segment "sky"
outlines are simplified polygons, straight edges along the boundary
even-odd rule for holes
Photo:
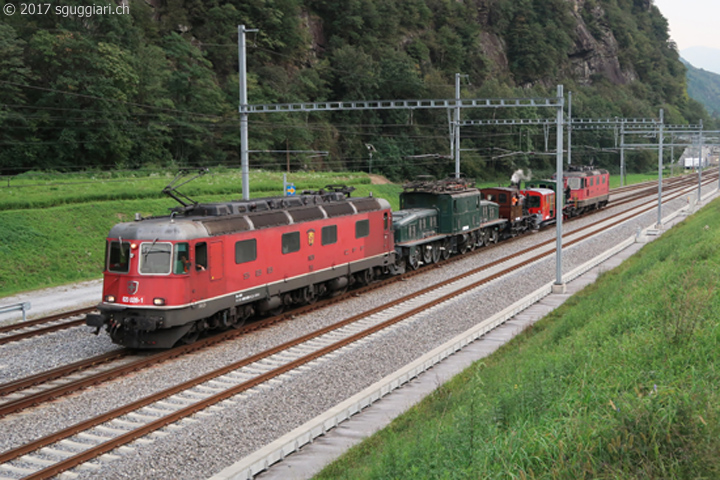
[[[720,30],[717,25],[720,20],[720,0],[654,0],[654,4],[658,7],[669,23],[671,38],[677,43],[679,51],[698,46],[710,47],[720,50]]]

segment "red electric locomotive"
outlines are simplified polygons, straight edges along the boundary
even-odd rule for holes
[[[567,172],[562,173],[564,177],[565,199],[565,215],[569,217],[573,217],[594,209],[601,208],[607,205],[609,198],[609,171],[602,169],[596,169],[586,166],[570,166]]]
[[[388,272],[394,266],[394,245],[390,204],[386,200],[375,198],[349,198],[350,189],[331,185],[328,191],[309,193],[294,197],[278,197],[210,204],[186,204],[171,192],[166,192],[183,203],[170,216],[144,219],[138,216],[134,222],[117,224],[108,235],[102,303],[97,306],[100,313],[87,316],[86,323],[99,329],[105,326],[114,342],[132,348],[168,348],[179,342],[193,342],[202,331],[240,326],[255,313],[278,314],[286,306],[313,302],[319,296],[342,291],[355,282],[368,283],[379,273]]]

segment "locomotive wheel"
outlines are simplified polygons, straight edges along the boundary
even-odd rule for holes
[[[245,325],[246,321],[254,314],[254,310],[252,306],[248,305],[238,307],[237,314],[235,322],[230,325],[234,329],[238,329]]]
[[[498,233],[496,230],[492,230],[490,233],[488,240],[488,244],[489,243],[497,244],[498,240]]]
[[[305,288],[303,292],[304,296],[304,301],[307,305],[311,305],[315,303],[317,301],[318,297],[316,287],[313,285],[310,286]]]
[[[436,242],[432,244],[432,251],[431,249],[432,257],[432,263],[437,263],[440,261],[442,249],[441,251],[441,244],[440,242]]]
[[[423,263],[427,265],[431,263],[432,261],[433,256],[432,249],[432,245],[424,245],[422,248],[422,252]]]
[[[446,260],[450,257],[451,253],[451,244],[449,239],[446,239],[442,241],[441,254],[442,260]]]
[[[231,323],[230,327],[234,329],[238,329],[245,325],[246,321],[246,319],[244,318],[237,318],[237,320],[233,323]]]
[[[372,268],[359,272],[358,276],[359,280],[362,285],[368,285],[373,282],[375,276]]]
[[[487,246],[488,242],[488,233],[486,230],[482,230],[478,232],[478,237],[477,244],[480,248],[481,247]]]
[[[179,339],[178,343],[188,345],[193,343],[199,338],[199,334],[200,334],[199,330],[193,328],[189,331]]]
[[[470,252],[474,251],[476,249],[477,245],[477,236],[476,232],[474,232],[470,234],[469,244],[468,248]]]
[[[414,253],[409,255],[407,262],[410,267],[412,270],[416,270],[419,268],[420,264],[420,258],[422,254],[421,254],[420,250],[416,249]]]

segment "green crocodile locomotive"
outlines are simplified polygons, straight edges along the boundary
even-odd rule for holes
[[[400,197],[400,211],[393,212],[393,224],[397,269],[403,271],[408,267],[414,270],[423,264],[435,263],[455,253],[463,253],[488,244],[497,242],[508,221],[500,217],[498,203],[484,200],[481,191],[463,179],[451,179],[435,181],[421,179],[405,185]]]

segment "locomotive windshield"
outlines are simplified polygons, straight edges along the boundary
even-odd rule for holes
[[[171,269],[171,261],[172,243],[167,243],[147,242],[140,245],[140,259],[139,270],[141,274],[169,274]]]
[[[532,195],[530,195],[526,197],[527,207],[530,208],[537,208],[541,207],[541,198],[538,196]]]
[[[129,259],[130,243],[114,240],[109,242],[107,254],[107,267],[110,272],[117,273],[129,273]]]
[[[577,190],[582,188],[582,179],[577,177],[570,177],[572,178],[568,178],[567,183],[568,187],[572,190]]]

